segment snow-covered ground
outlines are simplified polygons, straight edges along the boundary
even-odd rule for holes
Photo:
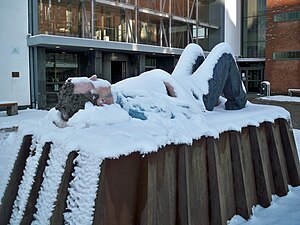
[[[279,95],[274,95],[276,96],[271,96],[261,97],[260,99],[272,101],[276,101],[291,102],[300,102],[300,97],[289,96]]]

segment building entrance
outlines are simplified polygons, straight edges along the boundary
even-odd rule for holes
[[[111,61],[111,78],[112,84],[116,83],[126,78],[126,62],[124,61]]]
[[[261,83],[264,79],[264,62],[251,62],[253,63],[247,62],[238,62],[239,67],[241,75],[241,78],[248,93],[260,93],[260,87]]]
[[[254,69],[250,68],[252,69],[241,70],[242,79],[248,93],[249,92],[260,92],[260,85],[263,80],[263,70],[261,69]]]

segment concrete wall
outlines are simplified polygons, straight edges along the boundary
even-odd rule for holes
[[[277,1],[267,0],[266,21],[266,60],[265,79],[271,82],[271,93],[287,93],[287,89],[292,88],[300,88],[300,78],[299,74],[300,68],[300,60],[273,60],[273,52],[284,52],[300,50],[299,32],[300,30],[300,20],[292,21],[278,22],[274,22],[274,14],[297,11],[299,10],[299,0],[289,0]]]
[[[0,1],[0,6],[1,12],[0,17],[1,25],[0,48],[0,101],[4,101],[13,100],[18,102],[18,105],[30,105],[30,92],[29,69],[29,51],[27,45],[28,21],[28,1],[20,0],[16,0],[12,1]],[[12,72],[19,72],[19,77],[12,77]]]
[[[241,1],[239,0],[232,0],[230,1],[225,1],[225,15],[224,24],[225,28],[224,41],[228,43],[232,48],[235,55],[239,57],[241,50],[240,51],[241,43]]]

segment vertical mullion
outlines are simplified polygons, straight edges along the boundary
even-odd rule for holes
[[[81,5],[82,17],[81,15],[82,19],[82,38],[86,37],[85,36],[85,25],[84,10],[85,10],[84,6],[84,2],[82,1],[81,1]]]
[[[129,30],[128,28],[129,24],[128,15],[128,11],[129,10],[125,9],[125,25],[126,39],[127,44],[129,41],[129,32],[128,34]]]
[[[198,0],[196,0],[196,42],[198,45],[198,35],[199,23],[198,18],[199,20],[199,16],[198,13],[199,15],[198,6]]]
[[[91,0],[91,39],[94,39],[94,1],[96,0]]]
[[[171,35],[172,23],[172,10],[171,6],[172,4],[172,0],[169,0],[169,46],[171,49],[172,45],[171,43],[172,39]]]
[[[134,31],[135,35],[135,42],[137,45],[138,41],[138,0],[135,0],[135,33]]]

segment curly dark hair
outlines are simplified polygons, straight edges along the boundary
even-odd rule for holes
[[[92,96],[91,92],[89,92],[82,94],[74,94],[74,85],[72,82],[68,81],[61,87],[60,92],[58,95],[58,102],[55,108],[61,112],[61,116],[63,120],[67,121],[69,119],[77,112],[81,109],[84,109],[85,105],[85,103],[89,101],[95,105],[96,105],[96,100],[98,99],[94,97],[96,96]]]

